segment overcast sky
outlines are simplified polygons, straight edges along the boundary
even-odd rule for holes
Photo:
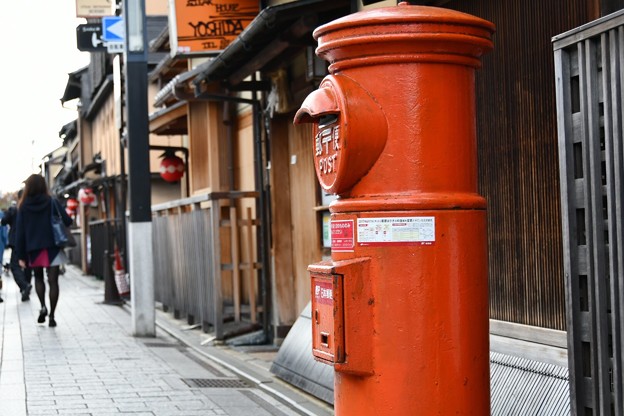
[[[58,133],[62,126],[78,117],[75,109],[62,108],[60,101],[67,83],[68,74],[88,64],[90,54],[76,50],[76,25],[86,23],[86,19],[76,19],[75,0],[20,0],[4,2],[0,16],[0,33],[2,60],[0,67],[1,96],[0,117],[0,191],[9,192],[19,189],[23,180],[32,173],[43,156],[62,145]]]

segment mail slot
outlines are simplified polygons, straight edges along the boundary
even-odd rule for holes
[[[318,90],[311,93],[304,101],[295,118],[296,122],[314,122],[314,148],[315,168],[321,187],[328,193],[341,194],[349,190],[368,172],[379,156],[386,142],[387,132],[387,120],[378,103],[373,100],[368,92],[350,78],[340,75],[329,75],[321,83]]]

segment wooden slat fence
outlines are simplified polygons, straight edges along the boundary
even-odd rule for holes
[[[624,10],[553,38],[555,65],[564,251],[569,365],[572,415],[624,415],[623,365],[624,301],[624,158],[622,86],[624,82]]]
[[[258,315],[263,312],[263,306],[258,304],[259,273],[262,268],[255,238],[260,230],[260,223],[254,216],[258,192],[231,192],[227,193],[212,193],[153,206],[153,249],[155,280],[155,300],[161,302],[166,310],[171,310],[176,318],[186,318],[189,324],[200,324],[205,331],[213,331],[216,338],[221,340],[228,336],[227,323],[232,323],[235,331],[245,327],[253,328],[259,320]]]

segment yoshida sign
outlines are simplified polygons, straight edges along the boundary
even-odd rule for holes
[[[171,55],[176,56],[191,56],[214,55],[227,47],[245,29],[258,13],[258,0],[223,0],[216,4],[213,0],[170,0],[170,27]]]

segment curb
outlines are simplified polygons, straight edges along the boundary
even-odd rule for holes
[[[201,347],[201,343],[189,336],[162,311],[156,310],[156,326],[196,353],[225,367],[242,378],[246,380],[284,404],[304,415],[311,416],[334,416],[333,408],[304,392],[301,392],[262,368],[252,369],[244,353],[240,353],[225,346],[221,349],[214,349],[213,353],[204,349],[213,347]],[[125,311],[131,314],[131,307],[125,302],[122,306]]]

